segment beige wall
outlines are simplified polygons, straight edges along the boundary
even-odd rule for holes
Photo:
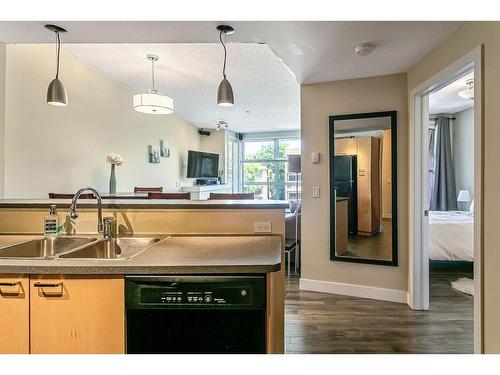
[[[449,65],[478,46],[484,43],[483,72],[483,169],[483,236],[484,241],[483,250],[483,328],[484,350],[489,353],[500,353],[500,301],[498,287],[500,283],[500,253],[498,243],[498,229],[500,225],[500,173],[500,159],[497,154],[500,147],[500,129],[499,125],[500,113],[500,22],[470,22],[460,28],[446,41],[428,55],[408,72],[408,89],[410,90],[418,86]]]
[[[225,170],[226,137],[226,130],[217,131],[216,129],[209,129],[211,133],[210,136],[200,136],[200,150],[206,152],[214,153],[219,154],[219,170]]]
[[[0,198],[4,196],[4,166],[5,144],[4,136],[5,134],[5,74],[6,52],[6,44],[0,42]]]
[[[132,91],[63,51],[61,58],[61,78],[68,93],[69,103],[68,107],[54,107],[46,104],[45,99],[47,86],[54,76],[55,58],[53,45],[9,45],[7,47],[6,78],[5,156],[5,197],[13,198],[32,197],[46,197],[48,192],[71,192],[83,186],[91,185],[102,191],[108,190],[109,166],[105,161],[105,156],[110,152],[118,152],[125,158],[125,164],[117,169],[117,191],[131,191],[134,186],[162,186],[168,191],[175,191],[180,181],[183,185],[192,184],[185,177],[188,149],[199,149],[199,139],[197,129],[176,115],[148,115],[136,112],[132,107]],[[148,144],[159,145],[160,138],[169,143],[171,158],[162,158],[160,164],[148,164]]]
[[[406,74],[393,75],[305,85],[301,86],[301,128],[303,149],[302,154],[303,208],[302,241],[302,278],[322,281],[346,283],[392,289],[406,292],[408,281],[408,174],[407,87]],[[329,261],[329,193],[328,130],[329,116],[333,115],[383,111],[397,110],[398,114],[398,157],[399,267],[369,265]],[[310,159],[311,152],[320,152],[322,156],[320,164],[311,164]],[[321,195],[319,199],[312,198],[312,188],[315,184],[320,186]]]

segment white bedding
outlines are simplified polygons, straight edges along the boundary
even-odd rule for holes
[[[429,217],[429,256],[431,260],[473,261],[474,257],[473,244],[473,213],[462,211],[431,211]]]

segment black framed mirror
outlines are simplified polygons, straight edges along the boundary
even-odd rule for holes
[[[398,266],[397,213],[397,111],[389,111],[329,116],[330,223],[330,260],[335,261],[351,262],[394,266]]]

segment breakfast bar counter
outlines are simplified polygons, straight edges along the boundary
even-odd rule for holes
[[[132,331],[124,328],[125,321],[127,280],[137,279],[158,280],[223,280],[234,286],[241,280],[262,280],[259,289],[263,319],[260,326],[265,328],[265,353],[284,353],[284,319],[285,279],[282,264],[284,258],[285,210],[290,205],[283,201],[237,200],[206,200],[102,199],[101,203],[93,199],[79,199],[76,206],[71,209],[71,199],[2,199],[0,203],[0,291],[0,318],[7,322],[9,335],[0,340],[0,353],[128,353],[127,343],[132,342]],[[56,205],[58,226],[62,234],[54,240],[44,237],[45,221],[52,210],[50,205]],[[61,320],[59,316],[71,316],[72,320]],[[207,292],[212,286],[204,284]]]
[[[276,235],[266,236],[229,236],[165,236],[157,243],[130,259],[83,259],[79,258],[67,259],[63,258],[45,259],[12,259],[0,258],[0,274],[63,274],[94,275],[177,274],[251,274],[275,272],[280,270],[281,256],[281,237]],[[30,240],[40,238],[39,236],[0,236],[0,252],[3,247]]]

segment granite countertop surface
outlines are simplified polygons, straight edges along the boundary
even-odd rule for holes
[[[229,235],[227,236],[169,236],[131,259],[30,259],[0,258],[0,274],[67,274],[90,275],[108,275],[112,274],[127,275],[153,274],[157,275],[166,274],[215,274],[266,273],[280,270],[281,264],[281,235]],[[0,240],[0,248],[42,236],[35,236],[1,235]]]
[[[271,200],[179,200],[145,199],[102,199],[102,207],[106,209],[284,209],[289,208],[289,202],[285,201]],[[48,209],[51,204],[55,204],[60,208],[69,208],[71,203],[71,199],[0,199],[0,208],[44,208]],[[97,201],[93,199],[80,199],[78,202],[78,208],[96,208]]]

